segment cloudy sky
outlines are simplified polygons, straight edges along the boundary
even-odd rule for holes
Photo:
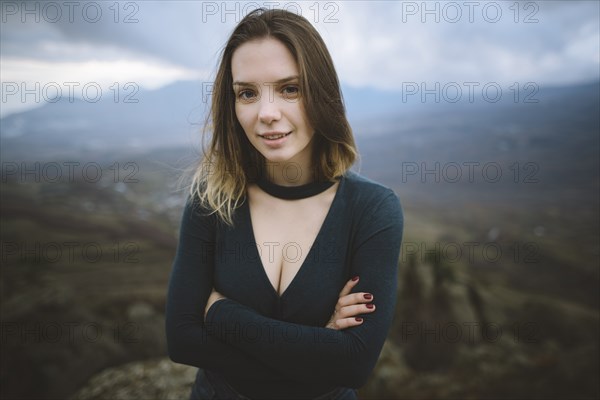
[[[92,81],[106,89],[115,83],[136,82],[141,88],[156,89],[179,80],[210,80],[216,66],[219,52],[236,23],[254,7],[283,8],[302,14],[319,30],[330,50],[343,85],[388,90],[401,90],[403,82],[496,82],[503,85],[532,83],[559,86],[599,80],[600,63],[599,1],[587,1],[346,1],[248,2],[144,1],[108,1],[86,2],[2,1],[0,77],[2,84],[2,117],[43,103],[44,86],[51,97],[56,87],[47,83],[56,82],[68,94],[69,82],[81,83],[72,92],[78,98],[81,94],[81,86]],[[24,89],[35,90],[37,84],[43,100],[36,102],[35,95],[20,96]]]

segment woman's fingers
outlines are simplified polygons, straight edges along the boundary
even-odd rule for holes
[[[363,292],[355,293],[351,293],[352,288],[358,283],[360,277],[356,276],[349,280],[340,292],[338,301],[336,305],[336,309],[342,307],[348,306],[353,304],[368,303],[373,300],[373,295],[369,293]]]
[[[374,312],[376,307],[372,303],[373,299],[373,295],[365,292],[351,293],[352,288],[354,288],[358,282],[359,278],[355,277],[348,281],[340,293],[334,312],[329,322],[326,327],[333,329],[345,329],[350,327],[359,325],[363,323],[363,318],[359,315]]]
[[[338,310],[335,315],[337,319],[344,319],[352,317],[357,317],[363,314],[370,313],[375,311],[375,305],[371,303],[366,304],[352,305],[343,307]]]
[[[360,292],[356,293],[353,293],[339,298],[337,303],[337,307],[343,307],[355,304],[369,303],[373,301],[374,296],[370,293],[364,292]]]
[[[353,326],[359,325],[363,322],[363,318],[359,315],[370,313],[375,311],[375,305],[371,303],[363,304],[341,307],[335,311],[326,327],[333,329],[344,329]]]
[[[347,295],[350,294],[352,288],[358,283],[359,279],[359,277],[357,276],[355,276],[346,283],[339,295],[339,297],[342,297]]]
[[[326,327],[331,329],[342,330],[351,327],[359,325],[363,323],[363,318],[357,317],[354,317],[350,318],[346,318],[338,319],[329,323]]]

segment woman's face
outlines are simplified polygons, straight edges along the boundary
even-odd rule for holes
[[[299,91],[299,72],[293,56],[280,41],[270,38],[245,42],[233,52],[231,64],[233,85],[236,100],[235,109],[237,118],[252,145],[265,157],[268,162],[279,163],[295,162],[302,168],[308,168],[311,161],[311,146],[309,145],[314,134],[314,130],[307,119]],[[274,136],[288,135],[278,139]]]

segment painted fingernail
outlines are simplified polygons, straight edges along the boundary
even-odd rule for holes
[[[364,294],[364,298],[368,300],[372,299],[372,294]]]
[[[357,276],[356,276],[352,278],[352,281],[356,281],[360,278]]]
[[[359,317],[357,317],[355,318],[356,322],[362,322],[363,319]]]
[[[367,304],[366,303],[366,307],[369,309],[373,309],[374,307],[375,306],[371,303]]]

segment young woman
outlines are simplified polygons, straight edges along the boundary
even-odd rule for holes
[[[393,190],[349,170],[358,155],[346,116],[338,80],[330,55],[321,37],[305,18],[285,11],[257,9],[245,17],[234,30],[225,47],[214,85],[211,113],[212,142],[194,176],[182,219],[179,243],[170,280],[166,312],[166,328],[169,354],[173,361],[199,367],[191,398],[218,399],[356,399],[356,389],[364,384],[375,365],[392,322],[397,290],[397,267],[402,236],[403,218],[400,203]]]

